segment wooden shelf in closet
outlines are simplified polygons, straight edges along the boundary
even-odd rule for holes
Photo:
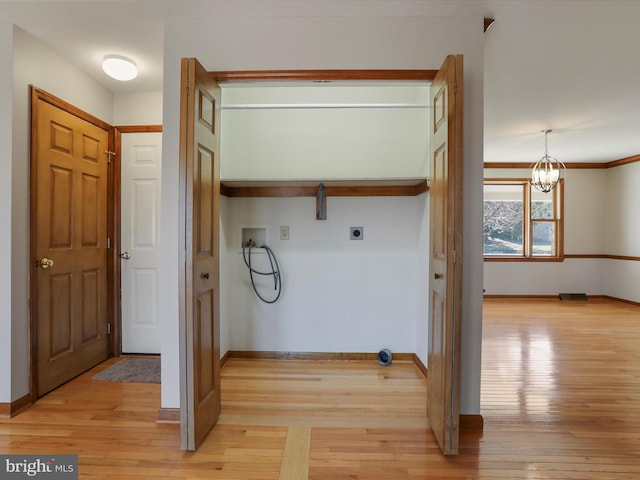
[[[316,197],[319,185],[324,184],[324,196],[416,196],[429,190],[427,179],[393,179],[367,180],[293,181],[221,181],[221,194],[228,197]]]

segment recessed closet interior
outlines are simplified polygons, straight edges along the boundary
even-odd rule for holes
[[[429,82],[367,82],[341,81],[329,82],[222,83],[220,160],[222,190],[220,252],[221,282],[221,351],[302,352],[376,352],[385,347],[394,352],[416,353],[426,365],[428,304],[428,192],[387,196],[384,187],[422,185],[429,176]],[[282,275],[282,294],[276,303],[261,303],[252,289],[249,274],[242,257],[242,231],[260,232],[262,239],[276,253]],[[326,220],[316,220],[316,196],[298,196],[286,187],[317,188],[321,183],[326,187],[374,186],[369,196],[326,196]],[[276,196],[256,196],[228,193],[269,186]],[[272,295],[273,281],[258,282],[267,297]],[[349,233],[354,226],[362,229],[361,238],[354,240]],[[266,256],[258,251],[255,262],[264,262]],[[289,236],[281,235],[284,226]]]

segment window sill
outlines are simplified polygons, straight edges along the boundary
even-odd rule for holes
[[[564,262],[564,256],[548,257],[518,257],[488,256],[484,256],[484,261],[487,262]]]

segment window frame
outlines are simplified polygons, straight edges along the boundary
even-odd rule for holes
[[[483,182],[483,192],[486,185],[522,186],[523,190],[523,255],[507,255],[485,254],[483,241],[483,255],[484,261],[493,262],[564,262],[564,179],[560,179],[555,189],[549,193],[553,194],[553,219],[532,219],[532,198],[531,191],[533,187],[529,184],[529,180],[525,178],[485,178]],[[551,223],[555,225],[556,232],[555,237],[555,255],[533,255],[533,226],[534,222]]]

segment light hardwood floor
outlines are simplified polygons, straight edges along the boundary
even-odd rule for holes
[[[222,371],[223,406],[220,421],[197,453],[180,452],[178,426],[156,423],[160,393],[158,385],[117,383],[91,380],[92,375],[114,361],[107,362],[39,400],[33,407],[10,420],[0,420],[0,453],[78,453],[82,479],[260,479],[315,480],[488,479],[560,479],[599,480],[640,478],[640,307],[595,298],[586,302],[498,299],[485,301],[483,353],[482,412],[485,422],[483,434],[463,432],[459,457],[442,457],[425,421],[426,381],[412,363],[394,361],[390,367],[378,367],[375,362],[230,359]]]

